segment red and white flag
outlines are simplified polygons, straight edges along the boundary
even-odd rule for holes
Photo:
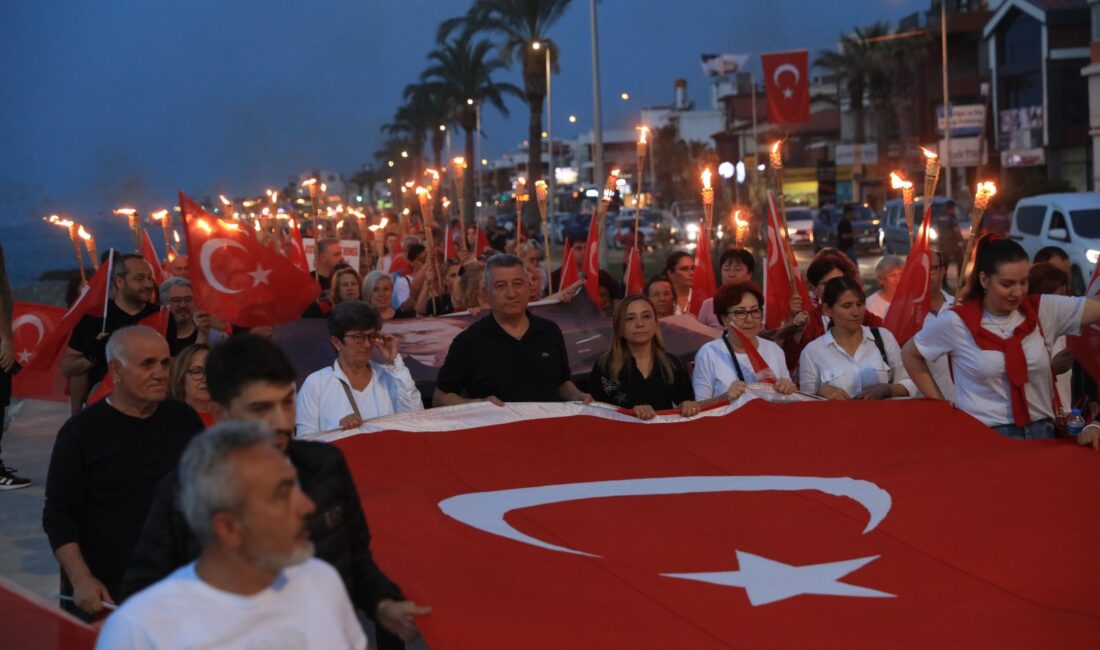
[[[713,297],[717,290],[710,246],[710,230],[704,220],[700,225],[694,264],[695,268],[689,306],[689,312],[697,316],[704,301]]]
[[[1100,567],[1091,551],[1100,532],[1100,491],[1093,489],[1100,461],[1095,453],[1063,440],[1022,441],[1006,439],[943,401],[909,400],[775,404],[756,399],[731,413],[647,424],[613,414],[552,417],[471,404],[445,418],[483,411],[494,426],[459,425],[358,435],[338,441],[353,474],[367,518],[380,533],[372,541],[372,553],[409,598],[434,608],[417,622],[431,649],[668,648],[1100,648]],[[396,427],[409,421],[403,415],[391,420]]]
[[[626,295],[640,295],[644,293],[645,282],[642,265],[641,254],[637,247],[632,246],[628,249],[627,258],[627,263],[623,282]]]
[[[768,121],[772,124],[789,124],[809,122],[810,110],[810,102],[808,64],[808,50],[762,54],[761,59],[768,102]]]
[[[931,204],[926,209],[920,226],[903,270],[901,279],[894,298],[890,304],[884,318],[884,325],[894,336],[901,347],[922,328],[925,319],[931,308],[931,292],[940,288],[930,286],[930,252]]]
[[[478,222],[476,228],[476,234],[475,257],[481,257],[484,252],[493,248],[486,234],[482,228],[480,222]]]
[[[180,200],[187,241],[188,250],[193,252],[190,274],[197,306],[204,311],[229,323],[246,327],[273,325],[297,319],[319,295],[320,287],[315,281],[287,258],[273,252],[252,237],[243,235],[239,226],[227,223],[207,213],[181,192]]]
[[[791,289],[792,285],[802,298],[803,308],[808,310],[811,304],[806,286],[799,275],[792,276],[792,271],[796,271],[798,267],[786,233],[782,226],[774,195],[769,190],[768,197],[767,252],[764,275],[765,312],[764,317],[764,328],[773,329],[780,327],[784,320],[791,316],[790,301],[793,296]]]
[[[17,303],[13,323],[13,328],[17,344],[17,355],[30,352],[29,356],[16,357],[23,367],[22,371],[13,378],[13,394],[19,397],[36,398],[66,402],[67,380],[62,376],[59,366],[60,359],[68,344],[72,331],[85,315],[105,316],[112,264],[116,261],[113,249],[107,262],[101,265],[77,299],[68,310],[62,310],[59,317],[56,308],[26,303]],[[18,345],[21,336],[29,337],[34,338],[23,338],[23,346]],[[33,352],[29,343],[34,340]],[[27,359],[28,363],[23,363],[22,359]]]
[[[1096,382],[1100,383],[1100,323],[1095,323],[1083,329],[1080,336],[1067,336],[1067,348],[1082,367]],[[1100,262],[1095,269],[1085,295],[1089,297],[1095,297],[1100,296]]]
[[[575,283],[579,278],[578,266],[575,259],[571,241],[566,238],[563,255],[561,271],[557,290],[561,291]]]
[[[595,305],[600,305],[598,288],[600,267],[599,252],[599,221],[600,211],[598,206],[594,209],[586,242],[585,259],[582,265],[582,269],[585,274],[585,287],[590,298]]]
[[[141,252],[142,256],[151,267],[154,281],[158,288],[164,281],[164,267],[159,259],[150,237],[146,229],[142,227],[142,245]],[[153,298],[151,302],[155,303],[159,302],[158,291],[154,291]]]
[[[757,348],[749,338],[735,327],[729,329],[739,340],[741,346],[749,360],[757,382],[770,383],[775,383],[777,378],[775,374],[759,352]]]
[[[449,224],[445,231],[445,243],[444,260],[458,260],[458,246],[455,235],[454,229]]]
[[[310,274],[310,266],[305,251],[304,243],[297,222],[291,218],[288,224],[288,231],[287,235],[288,239],[286,248],[287,252],[286,256],[294,266],[306,274]]]

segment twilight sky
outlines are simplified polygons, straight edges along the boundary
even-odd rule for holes
[[[201,194],[215,190],[238,196],[284,182],[287,176],[314,168],[350,173],[369,161],[382,139],[379,127],[391,118],[404,86],[419,77],[440,20],[466,12],[467,0],[193,0],[171,2],[140,0],[1,0],[0,19],[0,225],[57,210],[86,219],[127,201],[146,211],[172,204],[176,188]],[[929,0],[679,0],[603,0],[599,6],[604,129],[630,128],[643,106],[670,104],[676,76],[688,79],[690,97],[700,106],[706,103],[707,83],[698,61],[703,52],[757,53],[777,50],[833,48],[842,31],[879,20],[891,21],[929,7]],[[567,138],[590,128],[592,112],[588,1],[577,0],[549,35],[562,46],[561,72],[553,78],[554,136]],[[527,112],[524,104],[512,99],[510,119],[489,110],[483,115],[484,153],[491,157],[513,151],[525,137]],[[522,86],[518,69],[504,76]],[[579,118],[575,126],[566,120],[570,112]],[[759,71],[757,57],[749,65]]]

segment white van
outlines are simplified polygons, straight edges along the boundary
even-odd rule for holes
[[[1080,295],[1084,293],[1087,281],[1091,278],[1100,255],[1100,192],[1039,195],[1022,199],[1018,202],[1012,217],[1009,236],[1021,244],[1032,259],[1037,251],[1046,246],[1058,246],[1068,253],[1071,263],[1071,292]]]

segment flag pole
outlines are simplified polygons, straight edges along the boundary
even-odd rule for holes
[[[110,291],[113,280],[113,265],[115,249],[112,247],[109,251],[107,281],[105,284],[106,288],[101,331],[101,334],[106,333],[108,308],[110,300]]]

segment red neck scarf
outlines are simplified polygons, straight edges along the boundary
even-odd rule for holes
[[[776,375],[770,368],[750,339],[737,328],[731,328],[733,332],[737,337],[745,353],[748,357],[755,376],[758,382],[767,383],[776,383]],[[732,362],[737,363],[735,356]]]
[[[984,308],[980,300],[967,300],[953,307],[971,333],[975,342],[981,349],[1002,352],[1005,356],[1006,375],[1009,381],[1012,410],[1016,427],[1022,427],[1031,423],[1026,397],[1025,388],[1028,382],[1028,371],[1027,362],[1022,346],[1022,340],[1039,326],[1037,311],[1039,303],[1039,295],[1026,297],[1021,303],[1019,309],[1026,319],[1015,328],[1011,337],[1003,338],[980,326]]]

